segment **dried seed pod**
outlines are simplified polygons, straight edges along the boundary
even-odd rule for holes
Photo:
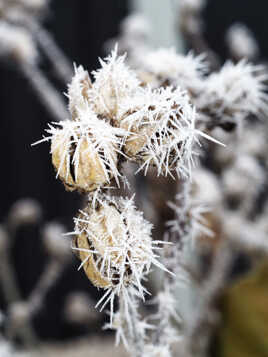
[[[72,137],[65,138],[65,134],[64,131],[53,138],[51,144],[52,162],[57,172],[57,174],[64,183],[67,190],[72,191],[76,189],[88,192],[93,190],[107,182],[107,178],[105,174],[105,168],[103,168],[99,154],[93,151],[90,144],[84,137],[81,141],[77,160],[79,164],[75,174],[75,165],[73,158],[77,148],[77,145],[72,143]],[[116,155],[115,160],[116,162]]]
[[[114,178],[119,187],[119,178],[121,175],[118,169],[118,157],[120,153],[125,134],[125,129],[112,127],[104,118],[100,118],[93,112],[91,107],[87,104],[83,109],[77,107],[79,120],[69,121],[64,121],[54,124],[61,128],[54,127],[50,125],[47,131],[51,135],[35,143],[36,144],[46,141],[51,141],[52,162],[57,171],[57,174],[65,184],[66,189],[71,191],[76,189],[85,192],[90,192],[109,183]]]
[[[174,90],[171,86],[155,90],[148,88],[141,89],[131,101],[122,102],[120,115],[121,115],[120,126],[130,133],[125,142],[124,149],[126,154],[141,164],[141,169],[148,170],[149,166],[156,166],[158,170],[158,175],[173,176],[172,172],[186,176],[192,163],[192,157],[193,153],[192,148],[197,132],[194,127],[195,123],[195,111],[189,101],[187,94],[179,89]]]
[[[108,57],[103,60],[100,60],[101,68],[92,72],[94,80],[91,90],[88,93],[90,100],[93,105],[95,112],[113,119],[114,123],[117,121],[117,117],[121,102],[124,98],[129,97],[136,91],[139,86],[140,82],[137,77],[135,72],[128,67],[125,62],[126,55],[122,56],[118,56],[117,51],[117,45],[114,50]]]
[[[74,249],[78,252],[78,256],[82,261],[81,265],[84,269],[87,276],[95,286],[107,289],[109,289],[102,299],[110,295],[107,301],[111,300],[111,306],[115,294],[119,295],[124,289],[131,286],[138,289],[138,293],[142,298],[144,290],[141,284],[141,280],[148,271],[152,263],[164,269],[164,267],[157,261],[153,252],[153,246],[159,242],[152,242],[151,235],[151,224],[144,220],[142,213],[135,209],[132,199],[114,198],[105,195],[98,200],[98,204],[95,208],[90,204],[83,210],[75,220],[76,225],[74,243]]]

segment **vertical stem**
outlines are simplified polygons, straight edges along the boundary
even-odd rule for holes
[[[120,313],[122,321],[125,321],[124,327],[125,333],[130,343],[131,353],[132,351],[133,356],[138,357],[144,357],[144,337],[143,332],[139,328],[140,318],[138,312],[138,307],[136,299],[131,293],[129,293],[131,301],[128,305],[127,312],[126,307],[124,297],[120,295],[120,302],[119,300],[120,309]]]

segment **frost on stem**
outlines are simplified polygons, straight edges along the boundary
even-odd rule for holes
[[[82,112],[78,111],[79,120],[73,121],[64,121],[54,124],[58,126],[49,125],[47,132],[51,135],[37,142],[51,140],[51,146],[52,161],[58,175],[64,183],[66,188],[71,191],[77,189],[83,191],[89,192],[105,184],[110,182],[112,178],[115,178],[119,186],[119,180],[120,174],[117,167],[118,159],[118,152],[120,151],[121,141],[120,135],[125,131],[111,126],[104,120],[100,120],[88,105]]]
[[[175,219],[167,222],[169,228],[169,232],[172,236],[173,234],[178,236],[181,244],[189,243],[194,243],[197,237],[203,234],[206,236],[213,236],[213,232],[206,226],[207,222],[203,215],[211,210],[203,204],[202,205],[194,200],[191,193],[192,188],[190,183],[185,183],[185,187],[181,192],[176,195],[175,202],[168,202],[169,207],[174,210],[175,214]]]
[[[142,285],[142,280],[149,271],[152,264],[162,269],[166,269],[157,261],[158,256],[154,252],[160,242],[152,241],[151,234],[152,225],[144,219],[142,213],[136,210],[132,199],[117,198],[113,198],[104,194],[95,209],[90,203],[75,219],[75,229],[74,248],[82,262],[80,266],[84,268],[86,274],[93,284],[98,287],[104,288],[106,292],[97,305],[103,303],[102,310],[110,300],[111,312],[111,321],[112,319],[114,296],[121,296],[126,304],[130,301],[129,292],[130,290],[142,299],[146,290]]]
[[[244,59],[237,64],[231,62],[227,62],[218,73],[214,73],[209,76],[205,83],[204,91],[200,99],[199,107],[201,111],[214,119],[215,123],[224,125],[227,123],[233,123],[235,125],[250,115],[258,116],[263,116],[267,109],[267,98],[265,81],[267,80],[267,74],[265,74],[263,66],[255,66],[247,63]]]

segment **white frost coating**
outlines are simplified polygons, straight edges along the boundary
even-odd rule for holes
[[[204,91],[199,105],[204,108],[208,108],[213,115],[220,118],[224,118],[233,122],[234,116],[236,121],[244,118],[250,114],[261,116],[267,109],[267,95],[265,92],[267,86],[263,83],[267,80],[267,76],[262,66],[255,66],[248,63],[244,60],[241,60],[238,64],[234,64],[231,62],[227,62],[218,73],[214,73],[210,75],[205,83],[205,91]]]
[[[154,252],[160,242],[156,241],[152,241],[151,235],[152,225],[143,218],[143,214],[135,209],[133,198],[129,199],[111,197],[105,194],[99,202],[100,205],[98,210],[93,210],[89,213],[82,210],[80,216],[74,219],[75,223],[75,230],[74,234],[79,235],[83,233],[87,235],[89,242],[94,241],[94,252],[99,258],[101,262],[100,272],[110,279],[110,283],[105,293],[96,306],[98,306],[103,303],[102,310],[110,300],[111,316],[111,323],[113,318],[113,304],[115,295],[122,297],[127,306],[130,302],[130,295],[133,293],[142,299],[147,291],[142,285],[142,281],[149,271],[152,264],[164,270],[166,270],[162,264],[157,260],[158,256]],[[87,251],[85,249],[79,248],[73,248],[77,250]],[[92,253],[92,250],[88,250],[89,254],[88,259]],[[84,260],[80,267],[86,262]]]
[[[115,116],[116,117],[119,104],[125,97],[130,96],[136,91],[140,83],[134,71],[130,70],[125,63],[125,59],[126,55],[122,56],[117,56],[117,46],[113,52],[104,60],[100,59],[101,68],[92,72],[95,81],[94,82],[91,89],[88,93],[90,100],[94,105],[96,113],[103,115]]]
[[[201,89],[202,85],[201,81],[203,74],[207,72],[208,68],[206,63],[204,60],[205,56],[203,55],[195,56],[191,53],[185,56],[186,55],[177,54],[174,48],[161,48],[154,51],[149,52],[141,58],[141,66],[147,71],[153,74],[160,79],[169,80],[173,84],[179,86],[184,89],[191,89],[189,88]]]
[[[156,166],[158,175],[173,176],[173,172],[179,176],[187,177],[191,175],[191,169],[193,165],[193,157],[195,153],[193,149],[194,142],[198,142],[197,136],[200,135],[212,140],[203,133],[195,129],[195,123],[196,115],[195,110],[191,105],[186,92],[170,87],[162,88],[153,90],[149,87],[144,89],[140,89],[133,98],[127,98],[122,102],[119,114],[121,126],[133,132],[133,136],[128,138],[129,141],[144,140],[144,144],[136,154],[136,158],[142,162],[139,171],[144,169],[145,175],[150,165]]]
[[[76,67],[74,64],[74,66],[75,73],[72,79],[70,84],[68,86],[68,91],[67,96],[69,100],[69,111],[70,111],[72,115],[76,110],[77,109],[81,111],[83,110],[87,110],[88,104],[86,100],[86,89],[90,87],[91,83],[88,71],[84,70],[83,66]]]
[[[110,178],[114,177],[119,185],[118,179],[121,175],[118,170],[116,157],[121,148],[122,139],[126,134],[125,130],[111,126],[103,120],[98,119],[97,115],[92,110],[88,105],[85,110],[78,111],[78,116],[79,120],[75,121],[66,120],[58,123],[54,123],[55,127],[49,124],[49,129],[45,130],[51,135],[39,141],[35,144],[50,140],[58,143],[53,146],[53,151],[62,146],[66,149],[62,151],[61,163],[58,169],[58,175],[59,175],[63,165],[66,164],[66,179],[70,172],[70,163],[74,165],[74,170],[75,178],[77,180],[80,157],[80,147],[85,140],[88,145],[88,149],[89,155],[98,157],[100,163],[107,181],[110,182]],[[75,148],[73,153],[71,150]]]

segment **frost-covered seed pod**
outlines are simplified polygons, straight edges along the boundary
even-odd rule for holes
[[[108,290],[104,296],[110,295],[107,300],[111,299],[111,305],[115,294],[119,296],[127,287],[132,287],[138,290],[139,296],[143,297],[143,293],[144,289],[141,284],[141,281],[150,268],[152,263],[163,269],[162,265],[157,261],[153,252],[154,245],[160,242],[153,242],[151,238],[151,224],[144,219],[141,212],[137,211],[133,203],[133,199],[114,198],[104,195],[95,208],[92,207],[91,203],[83,210],[75,220],[76,225],[75,230],[74,247],[82,263],[85,273],[94,285]]]
[[[213,73],[206,79],[204,89],[199,101],[199,109],[205,114],[214,119],[216,124],[227,130],[232,130],[238,122],[251,115],[261,117],[267,110],[268,98],[266,92],[266,87],[267,75],[261,66],[255,66],[243,60],[236,64],[227,61],[218,73]]]
[[[81,213],[76,221],[78,224],[78,230],[83,232],[75,238],[75,245],[79,248],[86,248],[92,250],[92,253],[88,260],[83,266],[87,275],[94,285],[101,287],[105,287],[117,285],[120,279],[120,270],[125,269],[123,279],[126,286],[132,278],[133,273],[131,267],[128,263],[128,257],[132,258],[131,246],[123,255],[119,248],[124,249],[123,245],[126,240],[131,232],[128,232],[128,225],[135,222],[126,222],[124,216],[121,211],[121,207],[112,200],[108,200],[108,203],[105,203],[95,210],[89,206]],[[137,263],[144,264],[146,260],[142,251],[142,245],[145,244],[147,249],[151,247],[151,238],[149,234],[145,241],[135,241],[141,246],[136,246],[135,250],[141,250],[141,254],[136,257]],[[88,251],[79,251],[80,259],[83,261],[88,255]],[[127,201],[120,200],[120,203],[127,206]],[[150,224],[144,221],[140,224],[147,225],[150,229]],[[133,211],[133,220],[138,212]],[[86,223],[83,222],[87,216]],[[104,257],[109,253],[109,257]],[[103,261],[105,265],[102,267]],[[111,265],[109,267],[109,260]]]
[[[91,90],[88,91],[89,98],[93,106],[94,110],[97,114],[111,118],[114,124],[118,126],[118,113],[121,101],[130,96],[138,89],[140,83],[135,72],[130,69],[125,63],[125,59],[126,55],[122,56],[117,56],[117,46],[113,52],[104,60],[100,60],[101,68],[92,72],[94,79]]]
[[[118,169],[118,155],[120,151],[125,130],[113,127],[104,119],[97,116],[88,105],[83,110],[79,111],[79,120],[69,121],[63,121],[55,124],[61,128],[50,126],[47,132],[51,135],[37,142],[36,144],[46,141],[51,141],[51,147],[52,161],[57,173],[57,177],[59,176],[65,185],[66,189],[71,191],[76,189],[85,192],[89,192],[103,186],[108,183],[114,178],[119,187],[119,178],[121,175]]]
[[[195,140],[195,111],[189,102],[189,98],[185,92],[171,87],[164,88],[153,90],[149,88],[140,89],[131,100],[127,99],[121,106],[121,113],[120,126],[127,130],[129,134],[125,141],[123,148],[126,154],[136,161],[141,164],[140,168],[147,172],[149,166],[155,166],[158,170],[158,175],[173,176],[172,172],[182,175],[187,176],[192,162],[192,157],[193,153],[192,148]]]
[[[65,137],[65,132],[63,131],[52,139],[51,146],[52,158],[52,162],[56,170],[58,175],[63,182],[67,190],[72,191],[77,189],[79,190],[88,192],[93,190],[107,182],[107,178],[105,175],[105,170],[101,164],[101,160],[98,153],[94,152],[86,138],[82,139],[79,148],[79,157],[76,159],[79,161],[79,165],[76,174],[73,159],[77,146],[78,145],[72,143],[72,137]],[[116,156],[114,158],[116,162]]]
[[[188,91],[188,94],[192,97],[196,97],[203,87],[203,81],[202,81],[204,73],[208,72],[207,64],[204,60],[204,56],[202,55],[194,57],[191,53],[185,56],[186,55],[177,54],[174,48],[164,49],[166,48],[161,48],[147,53],[142,57],[141,70],[139,73],[139,78],[145,83],[150,84],[153,88],[161,86],[174,85]]]

